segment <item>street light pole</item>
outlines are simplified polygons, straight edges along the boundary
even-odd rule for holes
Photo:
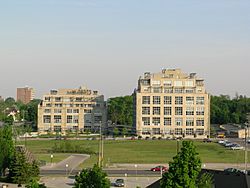
[[[247,135],[248,137],[247,133],[248,125],[249,124],[245,123],[245,173],[247,173],[247,168],[248,156],[247,153],[248,155],[247,150]]]
[[[54,157],[52,153],[50,157],[51,157],[51,164],[52,166],[53,157]]]
[[[66,169],[66,177],[68,173],[68,164],[65,165]]]

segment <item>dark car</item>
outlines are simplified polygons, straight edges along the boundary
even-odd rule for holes
[[[116,179],[115,183],[113,184],[117,187],[124,187],[125,185],[124,179]]]
[[[168,170],[167,167],[163,166],[159,166],[161,165],[157,166],[153,168],[151,168],[151,171],[160,171],[164,172]]]
[[[224,172],[228,174],[244,174],[244,172],[238,169],[234,168],[226,168],[228,169],[224,169]]]
[[[210,143],[212,142],[212,140],[208,138],[204,138],[203,141],[203,142]]]

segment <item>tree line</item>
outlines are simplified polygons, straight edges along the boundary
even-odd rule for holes
[[[236,95],[234,98],[230,98],[230,96],[226,95],[222,95],[218,96],[211,96],[210,105],[210,118],[212,124],[222,124],[231,123],[242,124],[247,121],[247,113],[250,113],[250,99],[245,96],[240,95],[240,96]],[[108,99],[108,119],[114,123],[120,125],[131,125],[132,127],[134,109],[133,105],[134,101],[134,95],[129,95],[131,96],[117,97]]]
[[[32,127],[35,128],[36,128],[37,121],[37,117],[38,105],[41,101],[40,99],[35,99],[31,101],[27,104],[25,104],[19,101],[14,101],[16,100],[10,97],[4,100],[0,101],[0,121],[8,124],[12,125],[14,120],[10,113],[13,112],[15,113],[15,120],[19,122],[27,122],[34,126]]]

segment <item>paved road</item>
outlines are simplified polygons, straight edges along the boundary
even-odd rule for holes
[[[83,162],[90,157],[90,155],[82,154],[73,154],[64,160],[58,163],[54,164],[49,164],[40,168],[41,172],[46,171],[68,171],[69,173],[74,170]]]

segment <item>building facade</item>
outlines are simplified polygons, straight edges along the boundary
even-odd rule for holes
[[[29,103],[30,101],[34,99],[34,97],[35,93],[33,88],[25,87],[23,88],[17,88],[17,95],[16,100],[19,101],[23,102],[25,104]]]
[[[38,130],[40,133],[51,132],[79,131],[84,131],[99,132],[100,126],[105,127],[107,119],[106,118],[107,115],[106,104],[104,100],[104,96],[98,94],[98,91],[93,91],[83,87],[78,88],[80,89],[67,89],[51,90],[50,93],[43,96],[43,101],[39,104],[38,109]]]
[[[135,116],[134,125],[136,129],[136,135],[144,137],[174,137],[197,138],[204,138],[209,136],[210,132],[210,98],[208,93],[206,92],[203,79],[198,78],[195,73],[187,74],[183,73],[180,69],[163,69],[162,72],[152,74],[148,72],[144,73],[144,76],[139,78],[138,82],[138,86],[135,92]]]

